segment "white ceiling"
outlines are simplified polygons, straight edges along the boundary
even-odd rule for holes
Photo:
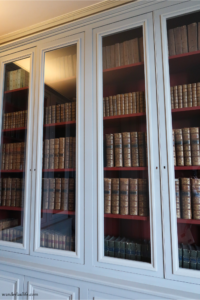
[[[76,1],[76,0],[71,1],[67,0],[58,1],[44,0],[43,1],[37,0],[26,0],[20,1],[16,0],[12,1],[8,0],[0,0],[0,36],[1,36],[26,27],[32,25],[36,24],[61,15],[86,7],[103,1],[103,0],[96,1],[94,0],[84,1],[86,0],[80,0]]]

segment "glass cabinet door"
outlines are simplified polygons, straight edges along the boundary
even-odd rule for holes
[[[177,226],[178,253],[176,254],[179,258],[179,268],[190,269],[196,270],[197,273],[200,269],[200,172],[200,143],[199,132],[200,122],[199,118],[200,108],[200,77],[199,73],[200,61],[200,11],[181,16],[171,18],[167,20],[168,45],[169,57],[170,92],[171,100],[172,130],[174,169],[174,183],[176,208]]]
[[[75,218],[75,213],[76,209],[75,205],[76,175],[76,78],[77,48],[76,44],[44,53],[44,97],[43,136],[42,178],[41,205],[40,240],[40,247],[62,251],[70,251],[74,252],[76,248],[75,241]]]
[[[27,143],[28,139],[27,134],[27,116],[30,109],[29,104],[29,82],[31,62],[31,57],[17,60],[4,64],[4,81],[2,102],[1,141],[1,160],[0,183],[0,244],[9,247],[11,246],[21,248],[25,243],[25,213],[25,207],[27,207],[27,203],[25,203],[25,184],[27,176],[26,169],[27,158],[26,156],[28,144]],[[10,244],[15,243],[15,246]]]

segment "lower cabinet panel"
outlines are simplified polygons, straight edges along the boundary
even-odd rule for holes
[[[17,300],[21,298],[21,299],[23,298],[19,296],[23,291],[23,286],[24,276],[22,276],[4,271],[0,270],[0,299],[13,300]]]

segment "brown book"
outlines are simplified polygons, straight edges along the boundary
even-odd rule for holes
[[[22,182],[21,179],[17,178],[16,179],[16,199],[15,203],[16,207],[20,207],[21,203],[21,186]]]
[[[43,153],[44,160],[43,158],[44,162],[44,169],[49,169],[49,165],[50,151],[50,140],[48,139],[47,138],[44,142],[44,151],[43,149],[44,155]]]
[[[187,99],[188,107],[192,107],[193,106],[192,95],[192,84],[188,84],[187,87]]]
[[[131,167],[131,141],[130,132],[124,132],[122,133],[123,145],[123,166],[126,167]]]
[[[193,23],[188,25],[188,44],[189,52],[197,51],[198,47],[197,46],[197,23]]]
[[[69,211],[74,211],[75,209],[75,179],[73,178],[69,178]]]
[[[59,139],[57,138],[55,139],[54,140],[54,169],[58,169],[59,165]]]
[[[7,178],[3,178],[2,181],[2,206],[6,206],[6,197],[7,187],[6,189],[7,185]]]
[[[174,131],[175,135],[175,139],[176,155],[176,160],[177,166],[184,166],[184,159],[183,144],[183,140],[182,129],[175,129]]]
[[[143,41],[143,37],[140,37],[139,40],[139,48],[140,58],[140,62],[144,62],[144,52]]]
[[[129,64],[129,41],[125,41],[123,42],[123,46],[124,60],[124,64],[127,65]]]
[[[56,123],[60,123],[60,105],[59,103],[56,107]]]
[[[52,105],[54,106],[51,106],[51,122],[52,124],[56,123],[56,105]]]
[[[69,202],[68,203],[69,187],[69,178],[62,178],[61,181],[61,210],[68,210],[68,206]]]
[[[3,144],[2,147],[1,162],[1,170],[5,170],[5,165],[6,151],[6,144]]]
[[[42,208],[44,209],[48,209],[49,205],[49,179],[47,178],[43,178],[42,181]]]
[[[114,167],[114,145],[113,134],[106,134],[106,140],[105,138],[106,142],[106,166],[109,167]]]
[[[55,169],[55,161],[54,163],[55,157],[55,153],[54,155],[55,147],[55,139],[50,139],[49,142],[49,169]]]
[[[123,215],[128,215],[129,213],[129,179],[127,178],[120,178],[120,214]]]
[[[199,166],[200,164],[200,147],[199,132],[199,128],[197,127],[192,127],[191,129],[190,127],[190,132],[191,148],[192,164],[194,166]]]
[[[124,66],[125,65],[124,58],[124,48],[123,43],[120,43],[119,48],[120,46],[120,66]]]
[[[124,113],[125,115],[128,114],[128,94],[124,94]]]
[[[55,200],[54,209],[59,210],[61,209],[61,178],[56,178],[55,181]]]
[[[109,96],[109,116],[113,116],[113,105],[112,96]]]
[[[193,107],[197,106],[197,90],[196,83],[193,83],[192,86],[192,105]]]
[[[139,113],[140,111],[140,92],[136,92],[136,109],[137,111],[135,112]]]
[[[116,97],[117,107],[117,115],[121,115],[121,98],[119,93]]]
[[[7,178],[6,189],[6,206],[11,206],[11,200],[12,186],[12,180],[11,178]]]
[[[76,120],[76,100],[74,100],[71,104],[71,120],[74,121]]]
[[[106,46],[106,63],[107,69],[111,68],[111,46]]]
[[[133,92],[132,95],[132,106],[133,110],[132,113],[136,113],[137,111],[137,97],[136,92]]]
[[[74,155],[73,152],[73,137],[70,137],[69,140],[69,168],[73,168],[73,159]]]
[[[121,44],[117,43],[113,46],[115,47],[114,51],[115,55],[115,67],[119,67],[120,65],[120,45]]]
[[[124,115],[125,113],[125,105],[124,98],[124,94],[121,94],[120,96],[121,110],[121,115]]]
[[[7,143],[5,145],[5,170],[8,170],[9,168],[9,149],[10,145],[11,144]]]
[[[70,103],[72,102],[68,103],[68,121],[72,121],[72,103]]]
[[[138,215],[138,179],[134,179],[130,178],[129,181],[129,199],[130,197],[129,202],[130,202],[129,205],[129,214],[132,215]]]
[[[54,209],[55,197],[55,178],[50,178],[49,181],[49,209]]]
[[[147,179],[138,179],[138,215],[141,216],[149,216],[149,207],[148,190],[148,183]]]
[[[48,109],[48,124],[49,124],[53,123],[51,121],[51,106],[49,106]]]
[[[182,48],[182,53],[188,53],[188,45],[187,30],[187,26],[185,25],[183,26],[181,26],[181,32]]]
[[[131,45],[132,43],[133,53],[134,59],[134,63],[136,63],[140,62],[139,49],[139,43],[138,38],[134,38],[136,39],[133,39]]]
[[[117,97],[116,96],[112,96],[112,100],[113,110],[113,116],[116,116],[117,114]]]
[[[110,59],[111,57],[110,66],[112,68],[116,67],[115,66],[115,45],[111,45],[110,48],[111,52]]]
[[[58,169],[64,169],[64,162],[65,146],[65,138],[59,138],[59,164]]]
[[[171,29],[169,30],[168,31],[168,42],[169,56],[177,55],[176,54],[175,44],[174,29]]]
[[[144,132],[138,132],[138,144],[139,160],[139,166],[141,167],[145,167],[146,165],[146,158],[145,143],[145,136]]]
[[[107,68],[106,63],[106,47],[103,47],[103,70],[105,70]]]
[[[174,28],[174,33],[175,43],[176,55],[181,54],[182,54],[182,47],[181,32],[181,27],[178,27]]]
[[[61,104],[60,107],[60,122],[64,122],[65,119],[64,114],[64,104]]]
[[[144,92],[139,92],[139,112],[145,112],[145,105]]]
[[[174,109],[174,98],[173,91],[173,87],[170,87],[170,91],[171,105],[171,109]]]
[[[110,213],[111,213],[111,179],[107,178],[104,178],[104,212],[105,214]]]
[[[181,200],[182,214],[182,218],[185,219],[192,219],[192,214],[191,197],[191,193],[190,178],[180,178],[181,186]]]
[[[8,169],[11,170],[13,169],[13,158],[14,144],[12,143],[10,144],[9,145],[9,156]]]
[[[105,103],[106,113],[106,117],[110,115],[110,111],[109,102],[109,97],[105,97]]]
[[[115,150],[114,154],[115,160],[115,167],[123,167],[123,163],[122,148],[122,134],[120,133],[114,133],[114,146]]]
[[[64,154],[65,162],[65,169],[68,169],[69,167],[69,151],[70,139],[71,138],[67,137],[65,139],[65,156]]]
[[[22,168],[22,159],[21,161],[22,155],[21,156],[22,152],[22,143],[17,143],[16,148],[16,168],[17,170],[21,170]]]
[[[112,178],[111,189],[112,189],[111,198],[111,210],[112,214],[119,214],[119,178]]]
[[[195,179],[191,179],[192,198],[192,215],[193,219],[200,220],[200,179],[196,178]]]
[[[187,84],[185,84],[182,86],[182,91],[183,101],[183,105],[184,109],[186,107],[188,107],[187,94]]]
[[[176,204],[176,214],[177,218],[181,218],[181,214],[180,199],[180,190],[179,183],[179,179],[175,179],[175,188]]]
[[[65,122],[68,122],[69,120],[69,103],[65,103],[64,107],[65,113]]]
[[[139,165],[139,157],[138,140],[138,133],[136,132],[132,132],[130,133],[131,141],[131,166],[134,167],[138,167]]]
[[[133,112],[133,102],[132,93],[128,93],[128,114],[132,114]]]
[[[190,128],[184,128],[182,129],[183,137],[183,143],[184,159],[184,165],[187,166],[191,166],[192,164],[191,151],[190,134]]]
[[[183,102],[182,89],[182,85],[178,85],[177,87],[178,91],[178,107],[181,108],[183,107]]]

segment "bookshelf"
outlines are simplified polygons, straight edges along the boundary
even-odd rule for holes
[[[0,206],[0,211],[16,211],[20,212],[24,210],[24,208],[19,207],[5,206]]]
[[[50,209],[42,209],[41,212],[43,213],[52,214],[56,214],[71,215],[75,215],[75,211],[60,210]]]
[[[137,216],[128,215],[112,214],[104,214],[104,218],[117,219],[131,220],[142,221],[149,221],[149,217]]]
[[[24,87],[22,88],[14,89],[12,90],[4,91],[4,94],[16,93],[17,92],[28,91],[29,87]]]
[[[43,169],[42,172],[74,172],[77,170],[74,168],[71,168],[67,169]]]

